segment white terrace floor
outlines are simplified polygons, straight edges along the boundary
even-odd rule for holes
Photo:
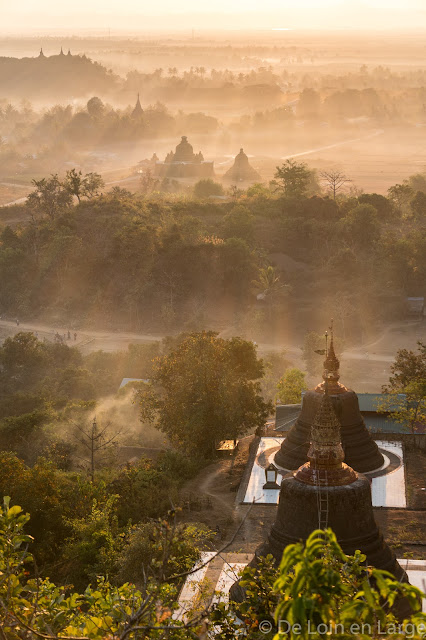
[[[384,469],[390,462],[385,452],[393,453],[400,459],[401,463],[399,467],[387,474],[372,478],[372,502],[374,507],[387,507],[406,508],[405,473],[402,444],[398,442],[391,443],[377,440],[378,445],[384,455],[385,461]],[[262,489],[265,482],[265,466],[272,462],[276,452],[285,438],[279,437],[262,437],[259,443],[255,460],[252,467],[250,477],[243,501],[243,503],[250,503],[254,501],[258,504],[278,504],[279,489]],[[278,474],[277,483],[280,484],[283,475]]]
[[[179,609],[175,612],[174,617],[181,620],[194,607],[206,605],[210,603],[228,602],[230,587],[238,578],[242,570],[252,558],[254,554],[238,553],[223,553],[212,560],[214,553],[204,553],[200,565],[209,560],[213,561],[188,577],[182,589],[179,599]],[[426,592],[426,560],[398,559],[400,564],[407,572],[410,583]],[[423,609],[426,613],[426,600],[423,600]]]

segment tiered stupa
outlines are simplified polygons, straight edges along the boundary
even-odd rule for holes
[[[255,566],[258,557],[272,554],[278,565],[286,546],[308,538],[312,531],[329,527],[333,530],[344,552],[349,555],[353,555],[357,549],[367,556],[368,565],[391,572],[399,581],[407,581],[407,575],[398,563],[394,554],[385,541],[374,519],[371,497],[370,482],[366,477],[357,473],[349,466],[343,462],[344,456],[340,435],[340,426],[326,382],[326,386],[322,395],[320,405],[312,425],[308,461],[295,472],[284,477],[281,486],[277,517],[266,542],[259,547],[251,564]],[[245,596],[244,591],[237,581],[231,589],[231,598],[236,601],[242,601]],[[400,613],[407,613],[406,603],[401,602]]]
[[[213,162],[206,162],[201,152],[195,154],[192,146],[188,141],[186,136],[182,136],[181,141],[176,147],[175,152],[170,151],[163,162],[157,162],[155,166],[155,175],[163,177],[188,177],[206,178],[214,176]]]
[[[143,115],[143,111],[140,100],[140,96],[138,92],[137,97],[137,99],[136,104],[132,112],[131,117],[133,119],[138,119],[142,117]]]
[[[306,392],[304,396],[301,412],[296,422],[287,435],[275,457],[275,463],[280,467],[287,470],[295,470],[307,461],[311,428],[325,391],[325,385],[328,384],[328,392],[341,427],[341,437],[346,463],[356,471],[364,473],[373,471],[381,467],[384,463],[384,458],[366,427],[359,409],[358,399],[355,392],[347,388],[339,382],[339,368],[340,364],[335,354],[333,340],[333,329],[331,326],[331,340],[324,364],[323,382],[314,389]]]
[[[254,182],[261,180],[261,176],[251,167],[248,158],[241,147],[239,154],[235,157],[233,166],[224,174],[224,179],[239,182],[243,181]]]

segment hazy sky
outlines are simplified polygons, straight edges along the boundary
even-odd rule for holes
[[[414,27],[421,28],[426,26],[426,0],[216,0],[212,2],[204,0],[97,0],[73,0],[69,3],[56,0],[0,0],[0,32],[19,29],[74,29],[114,27],[118,29],[128,28],[135,31],[153,28],[178,29],[188,27],[207,28],[302,28],[306,26],[310,28],[350,28],[377,27],[381,28]]]

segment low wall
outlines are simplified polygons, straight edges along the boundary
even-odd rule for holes
[[[397,441],[403,442],[405,448],[426,451],[426,434],[420,434],[398,433],[384,433],[376,432],[371,434],[376,440]]]

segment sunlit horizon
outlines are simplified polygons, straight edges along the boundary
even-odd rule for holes
[[[299,0],[296,6],[283,0],[236,0],[231,4],[223,0],[218,0],[213,4],[202,5],[194,0],[187,0],[178,4],[173,0],[160,0],[156,3],[140,2],[136,0],[124,0],[118,4],[112,0],[75,0],[72,6],[66,5],[59,6],[51,0],[22,0],[14,6],[1,0],[0,5],[2,20],[1,33],[59,30],[81,32],[109,29],[114,33],[125,31],[135,33],[153,30],[181,31],[194,28],[204,30],[251,30],[268,29],[272,31],[289,31],[297,29],[333,30],[338,29],[420,29],[426,27],[426,8],[423,0],[363,0]]]

